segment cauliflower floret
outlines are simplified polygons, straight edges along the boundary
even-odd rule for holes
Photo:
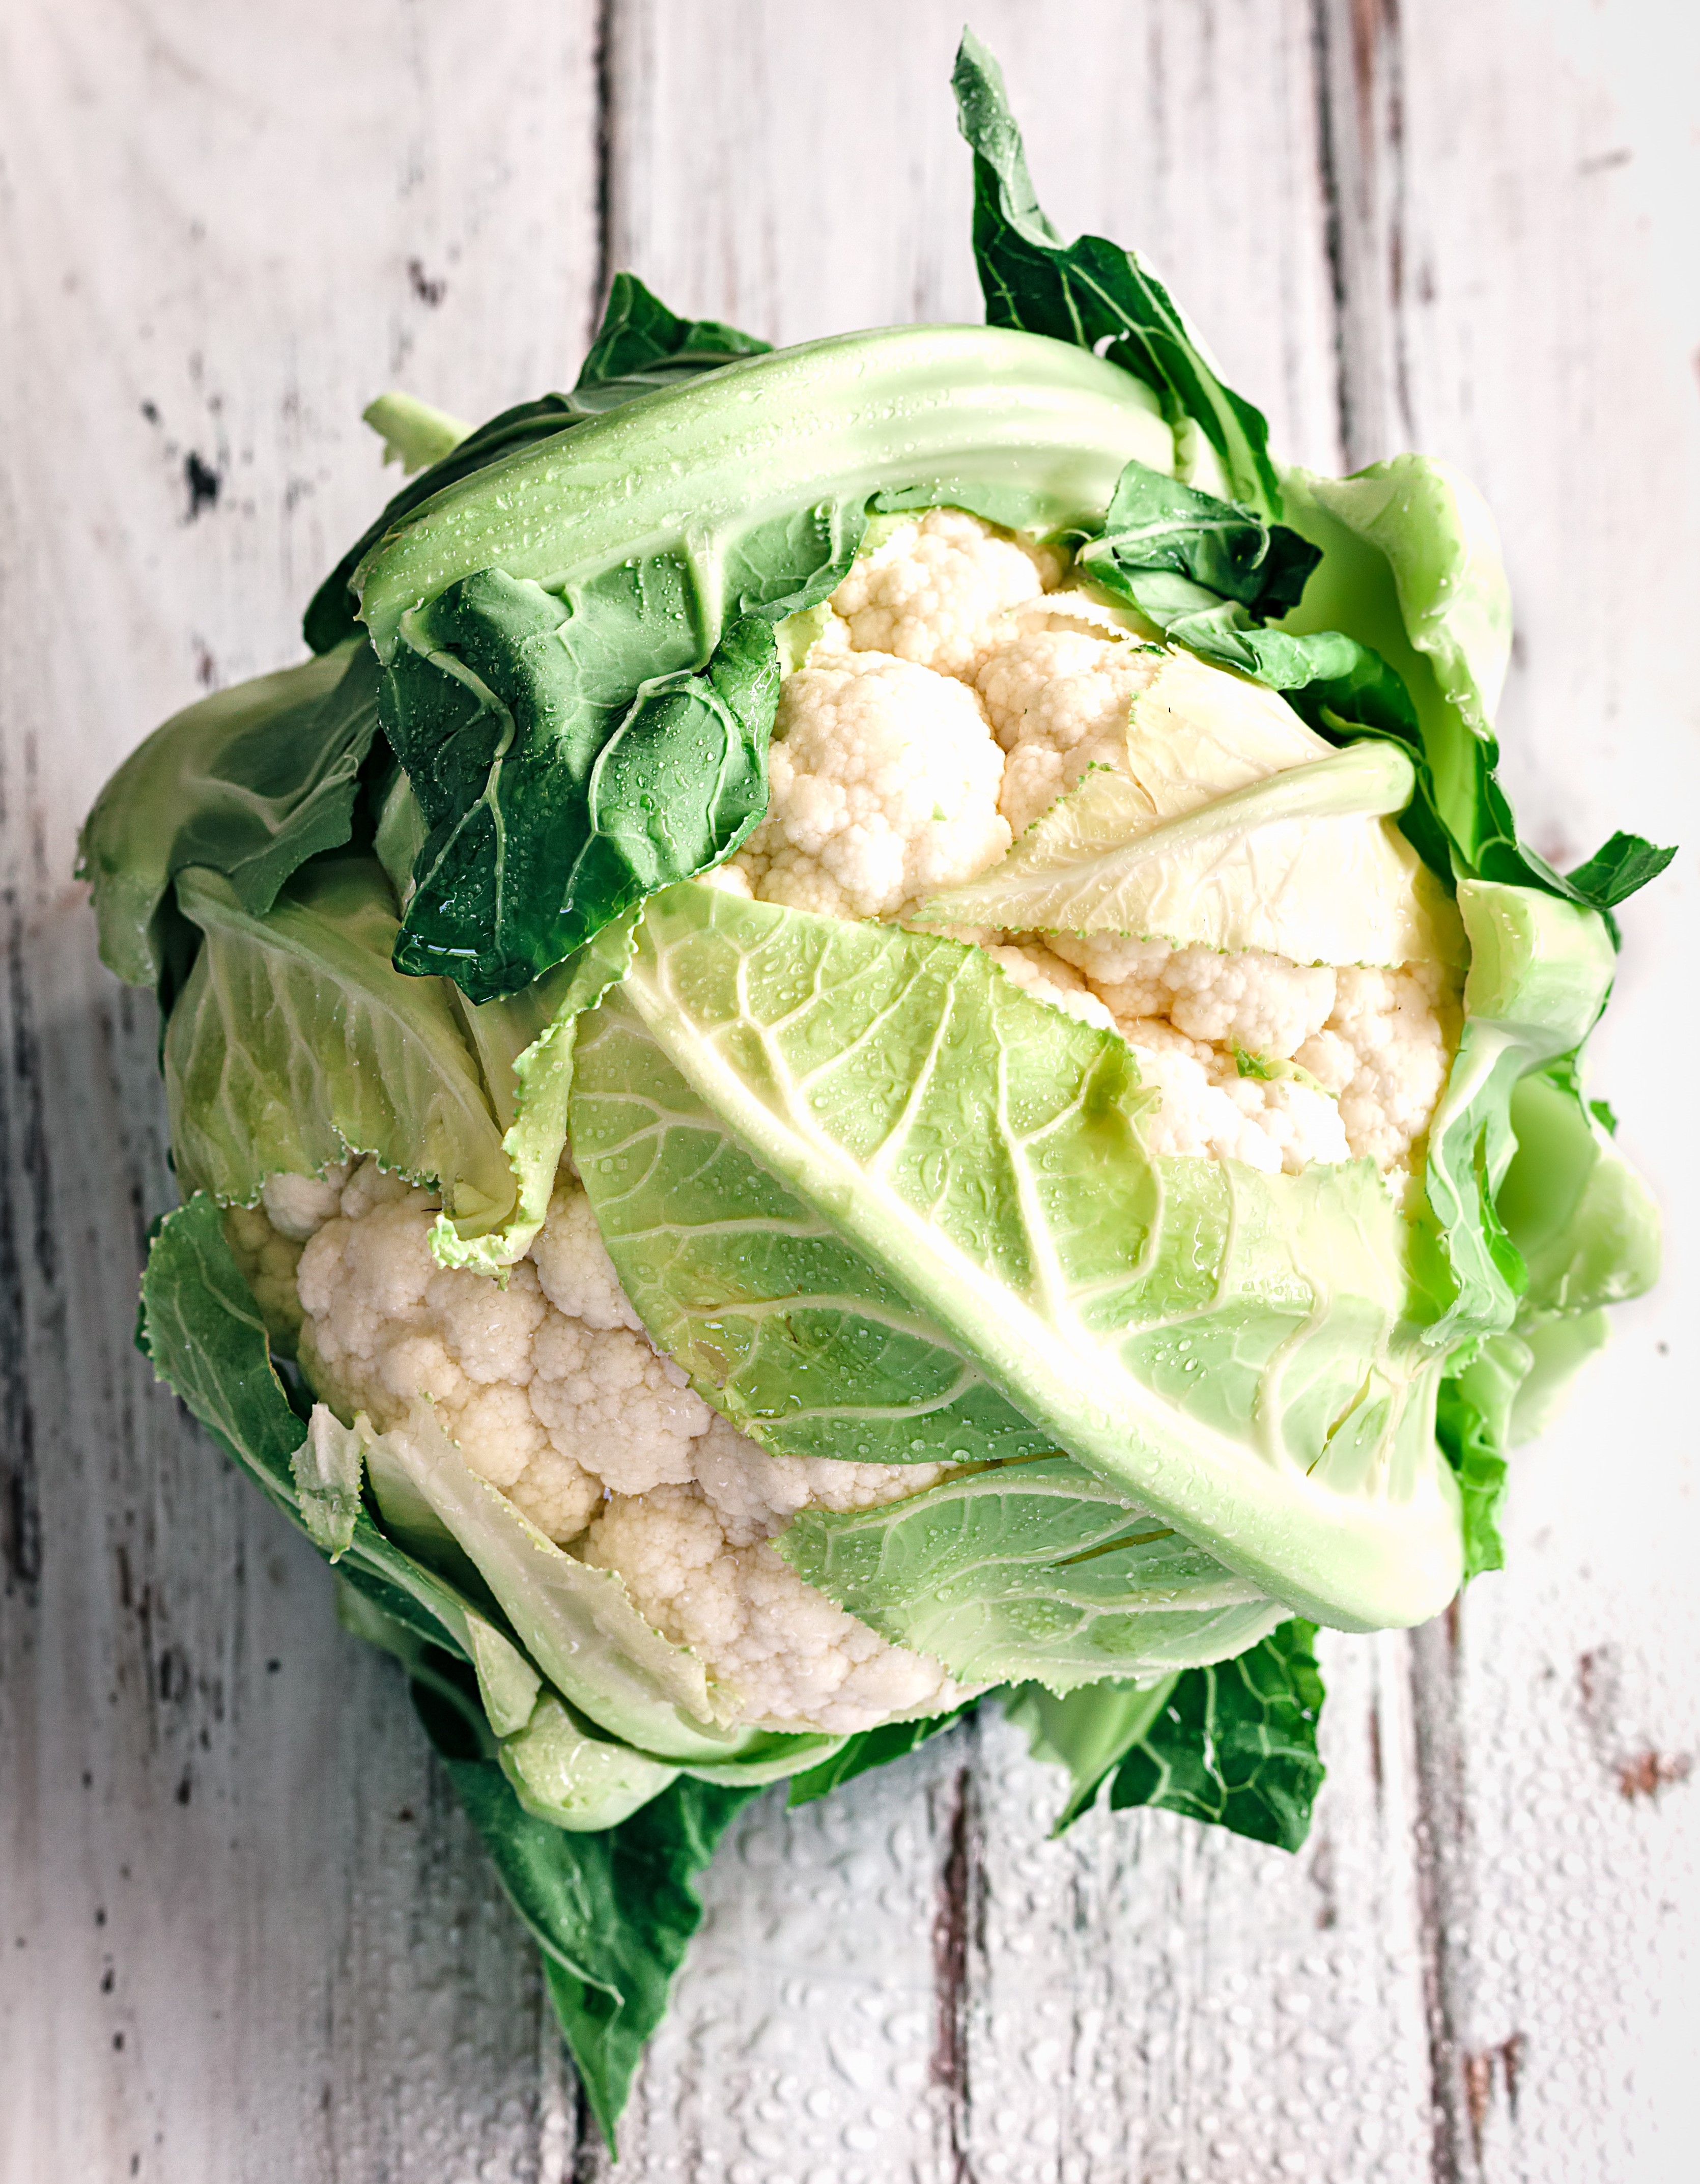
[[[368,1158],[353,1167],[338,1201],[342,1215],[354,1221],[377,1206],[397,1203],[408,1198],[413,1188],[405,1178],[381,1167],[375,1159]]]
[[[512,1502],[544,1533],[560,1544],[579,1539],[604,1501],[605,1490],[602,1479],[547,1446],[532,1456],[521,1477],[507,1490]]]
[[[304,1243],[339,1209],[340,1195],[351,1178],[353,1162],[328,1168],[322,1178],[279,1173],[264,1179],[258,1206],[227,1209],[225,1225],[228,1241],[256,1301],[271,1340],[285,1355],[293,1355],[303,1318],[296,1281]]]
[[[770,1456],[717,1414],[692,1448],[696,1481],[704,1498],[714,1507],[727,1538],[738,1546],[775,1535],[803,1508],[817,1507],[838,1512],[884,1506],[921,1490],[945,1474],[945,1465],[889,1466],[825,1458],[797,1458]]]
[[[1131,709],[1169,656],[1143,640],[1125,615],[1057,587],[1063,571],[1048,553],[1014,542],[961,511],[937,510],[899,529],[856,564],[835,595],[804,666],[788,678],[781,697],[769,819],[715,884],[830,916],[903,918],[929,894],[977,872],[1093,765],[1125,769]],[[1266,1172],[1366,1156],[1387,1173],[1408,1166],[1443,1085],[1457,1015],[1438,969],[1363,972],[1118,934],[1010,934],[964,928],[948,936],[981,945],[1033,997],[1101,1028],[1116,1027],[1142,1049],[1164,1106],[1151,1142],[1161,1151],[1243,1161]],[[1314,1083],[1238,1074],[1239,1055],[1297,1062]],[[984,717],[942,693],[976,694]]]
[[[1087,990],[1084,981],[1073,967],[1042,944],[1029,940],[1019,944],[992,945],[985,951],[1025,991],[1086,1023],[1107,1029],[1115,1028],[1112,1013],[1101,1000]]]
[[[721,1685],[737,1694],[746,1719],[762,1727],[786,1730],[815,1727],[842,1734],[864,1730],[897,1713],[946,1711],[963,1696],[937,1660],[892,1646],[800,1578],[763,1539],[737,1546],[719,1512],[700,1488],[667,1485],[643,1496],[614,1496],[591,1528],[583,1550],[586,1562],[618,1572],[641,1612],[668,1636],[694,1649]],[[886,1500],[919,1489],[901,1477]],[[830,1470],[872,1468],[825,1462]]]
[[[294,1353],[303,1318],[297,1288],[297,1271],[303,1246],[273,1226],[262,1206],[250,1208],[238,1206],[227,1209],[225,1218],[225,1235],[254,1299],[271,1341],[286,1355]]]
[[[754,899],[754,893],[748,871],[736,858],[698,875],[698,883],[732,894],[747,900]]]
[[[1160,1094],[1160,1106],[1143,1127],[1146,1144],[1153,1156],[1235,1159],[1264,1173],[1279,1173],[1283,1165],[1282,1150],[1214,1075],[1195,1045],[1150,1019],[1139,1019],[1124,1028],[1138,1058],[1142,1078]]]
[[[1127,769],[1126,738],[1130,711],[1136,695],[1153,681],[1164,656],[1156,651],[1067,629],[1030,628],[990,654],[974,678],[997,739],[1008,755],[999,808],[1018,836],[1096,764]]]
[[[706,1429],[711,1412],[670,1360],[658,1357],[644,1337],[619,1330],[597,1330],[557,1315],[540,1331],[531,1401],[557,1451],[595,1473],[614,1490],[639,1494],[660,1483],[682,1483],[692,1479],[691,1443]]]
[[[303,1364],[316,1391],[347,1418],[363,1411],[378,1431],[403,1434],[420,1398],[429,1399],[468,1464],[560,1544],[583,1541],[586,1559],[619,1571],[641,1612],[667,1635],[696,1647],[712,1677],[739,1702],[747,1720],[790,1729],[861,1730],[900,1712],[951,1706],[960,1696],[939,1663],[892,1646],[806,1584],[765,1544],[802,1509],[869,1507],[924,1490],[944,1468],[769,1457],[698,1398],[677,1366],[653,1348],[615,1274],[584,1191],[569,1177],[559,1182],[542,1232],[503,1287],[469,1270],[439,1268],[429,1250],[438,1199],[364,1162],[321,1184],[279,1188],[268,1200],[308,1233],[304,1244],[274,1228],[264,1206],[230,1217],[250,1266],[263,1268],[299,1329]]]
[[[322,1178],[281,1173],[268,1178],[261,1189],[261,1203],[270,1225],[281,1236],[303,1245],[340,1209],[341,1195],[352,1178],[352,1162],[328,1168]]]
[[[1097,934],[1049,936],[1051,950],[1079,971],[1131,1041],[1148,1051],[1176,1051],[1158,1030],[1179,1032],[1213,1084],[1230,1095],[1247,1120],[1275,1145],[1288,1170],[1313,1160],[1370,1159],[1385,1174],[1408,1167],[1443,1088],[1457,1031],[1457,997],[1453,977],[1442,966],[1412,964],[1397,970],[1301,966],[1259,951],[1225,956],[1202,948],[1174,949],[1167,943]],[[1220,1158],[1232,1135],[1219,1107],[1204,1100],[1197,1078],[1171,1070],[1161,1083],[1165,1101],[1177,1106],[1158,1150],[1214,1150]],[[1236,1078],[1236,1050],[1265,1060],[1292,1060],[1315,1080],[1316,1089],[1287,1079]],[[1255,1146],[1251,1165],[1269,1165]]]
[[[1295,1174],[1314,1162],[1344,1162],[1352,1154],[1338,1106],[1327,1095],[1289,1078],[1261,1079],[1242,1077],[1224,1086],[1226,1095],[1277,1151],[1283,1171]]]
[[[1006,613],[1039,595],[1061,573],[1056,555],[1000,534],[964,511],[945,508],[930,510],[916,522],[902,524],[875,549],[856,561],[832,597],[830,605],[847,626],[850,644],[857,651],[890,654],[947,676],[969,677],[1000,632]]]
[[[482,1384],[512,1383],[522,1386],[532,1378],[534,1341],[548,1310],[535,1264],[524,1263],[512,1269],[505,1288],[489,1279],[463,1280],[460,1271],[442,1270],[435,1275],[426,1294],[426,1306],[469,1380]]]
[[[787,678],[781,691],[769,763],[769,813],[736,860],[761,899],[846,918],[895,916],[927,895],[975,876],[1007,851],[1013,838],[997,806],[1003,763],[975,696],[959,682],[886,655],[831,654],[829,665],[806,666]]]
[[[1300,1045],[1327,1021],[1335,1002],[1336,973],[1328,967],[1302,967],[1256,950],[1225,956],[1204,947],[1194,946],[1175,950],[1158,974],[1171,999],[1166,1013],[1179,1029],[1194,1039],[1269,1059],[1291,1060]]]
[[[1338,1089],[1340,1118],[1353,1156],[1370,1158],[1385,1173],[1408,1165],[1426,1133],[1447,1076],[1456,1035],[1457,998],[1453,980],[1441,965],[1409,964],[1397,970],[1353,967],[1337,972],[1336,1001],[1324,1028],[1297,1048],[1294,1059],[1331,1090]]]
[[[1149,1150],[1158,1156],[1235,1159],[1264,1173],[1297,1173],[1314,1162],[1342,1162],[1351,1156],[1336,1103],[1325,1095],[1292,1080],[1241,1078],[1230,1056],[1176,1030],[1159,1018],[1131,1020],[1123,1028],[1137,1055],[1142,1079],[1159,1091],[1163,1103],[1144,1131]]]
[[[586,1192],[575,1187],[556,1188],[547,1218],[529,1253],[543,1294],[558,1312],[596,1329],[624,1328],[641,1333],[642,1321],[620,1286]]]
[[[1348,1088],[1359,1067],[1358,1055],[1349,1042],[1335,1031],[1325,1028],[1307,1039],[1295,1051],[1294,1060],[1313,1077],[1328,1094],[1336,1098]]]
[[[1050,950],[1083,975],[1090,989],[1103,1000],[1118,1022],[1165,1016],[1171,994],[1162,974],[1176,953],[1170,943],[1107,933],[1077,935],[1060,933],[1047,937]]]
[[[347,1416],[363,1409],[380,1432],[403,1424],[420,1397],[432,1401],[471,1467],[526,1507],[558,1539],[579,1534],[607,1486],[634,1492],[692,1477],[689,1446],[711,1415],[675,1365],[655,1353],[617,1284],[581,1190],[558,1189],[530,1259],[512,1270],[505,1288],[472,1271],[440,1269],[429,1250],[437,1200],[426,1191],[374,1190],[369,1180],[342,1194],[368,1210],[329,1219],[303,1251],[298,1273],[303,1362],[316,1389]]]
[[[1331,967],[1301,966],[1257,950],[1225,955],[1203,946],[1175,947],[1164,940],[1142,940],[1114,934],[1055,935],[1050,944],[1055,952],[1076,968],[1118,1019],[1164,1016],[1191,1039],[1269,1059],[1288,1060],[1325,1023],[1334,1006],[1336,974]]]

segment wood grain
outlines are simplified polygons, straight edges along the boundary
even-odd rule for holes
[[[1667,878],[1624,912],[1625,944],[1613,1012],[1592,1048],[1594,1073],[1666,1213],[1669,1264],[1660,1291],[1619,1314],[1614,1345],[1555,1431],[1514,1468],[1504,1571],[1470,1589],[1454,1622],[1419,1636],[1416,1689],[1439,1953],[1435,2025],[1442,2173],[1497,2180],[1677,2179],[1691,2168],[1697,2113],[1690,2048],[1700,1937],[1700,1819],[1689,1776],[1700,1738],[1692,1666],[1700,1649],[1694,1588],[1696,1435],[1681,1377],[1700,1301],[1693,1247],[1700,1212],[1683,1087],[1700,1054],[1691,1011],[1700,794],[1700,704],[1685,652],[1662,634],[1683,624],[1700,555],[1700,295],[1692,31],[1667,44],[1656,8],[1564,4],[1497,8],[1492,38],[1472,10],[1362,11],[1353,110],[1371,116],[1355,278],[1382,283],[1383,345],[1354,366],[1365,460],[1404,437],[1463,465],[1481,484],[1502,522],[1520,633],[1503,716],[1507,775],[1536,844],[1564,866],[1622,824],[1688,845]]]
[[[152,8],[97,3],[0,15],[4,347],[8,395],[0,540],[5,621],[6,1019],[0,1094],[8,1226],[0,1234],[6,1560],[0,1615],[2,2176],[203,2181],[538,2175],[558,2072],[531,1958],[386,1667],[336,1629],[323,1568],[189,1430],[129,1344],[145,1224],[169,1202],[151,1006],[96,966],[83,891],[69,883],[75,827],[106,772],[146,728],[202,689],[294,656],[303,594],[386,489],[361,406],[397,376],[481,412],[561,376],[583,346],[596,258],[593,26],[588,8],[518,4],[492,30],[456,7],[293,5],[284,20],[185,0]]]
[[[169,1200],[150,1008],[101,972],[70,866],[75,823],[112,763],[174,705],[294,655],[302,597],[386,488],[358,409],[392,382],[472,416],[571,376],[605,270],[628,263],[672,302],[786,341],[863,323],[979,315],[947,76],[960,17],[940,0],[515,0],[497,16],[442,0],[263,13],[191,0],[75,0],[0,18],[0,332],[14,406],[0,449],[4,975],[0,1073],[0,2176],[365,2184],[608,2177],[542,2007],[535,1966],[383,1663],[336,1631],[323,1570],[190,1430],[128,1346],[145,1224]],[[1681,2049],[1696,1988],[1693,1430],[1681,1401],[1700,1217],[1688,1143],[1694,852],[1626,916],[1622,978],[1597,1069],[1669,1213],[1672,1266],[1554,1435],[1517,1468],[1506,1572],[1429,1634],[1328,1643],[1330,1780],[1299,1859],[1153,1815],[1092,1816],[1061,1844],[1046,1839],[1053,1783],[991,1721],[792,1817],[772,1797],[748,1810],[708,1878],[707,1923],[634,2098],[619,2177],[1260,2184],[1263,2179],[1655,2184],[1685,2175],[1700,2116]],[[1053,215],[1147,245],[1288,455],[1331,467],[1414,442],[1470,469],[1503,521],[1523,631],[1505,714],[1508,768],[1539,846],[1569,862],[1618,822],[1700,841],[1699,722],[1685,647],[1700,482],[1692,76],[1658,64],[1656,0],[981,0],[975,25],[1003,58]]]

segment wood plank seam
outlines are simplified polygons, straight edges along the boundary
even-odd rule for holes
[[[1336,386],[1342,468],[1352,471],[1415,443],[1408,332],[1403,42],[1399,0],[1313,0],[1312,15],[1319,169],[1324,196],[1334,329]],[[1408,1653],[1416,1748],[1417,1820],[1415,1856],[1430,2077],[1431,2172],[1436,2184],[1467,2184],[1481,2176],[1481,2128],[1460,2040],[1463,1964],[1453,1942],[1467,1926],[1467,1875],[1458,1836],[1465,1819],[1455,1605],[1443,1620],[1412,1634]]]

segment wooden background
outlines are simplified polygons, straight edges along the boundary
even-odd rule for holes
[[[197,693],[290,660],[307,591],[389,488],[358,410],[392,383],[472,417],[573,377],[608,270],[630,264],[670,301],[784,340],[882,320],[979,315],[947,77],[963,0],[8,0],[0,10],[0,607],[4,954],[0,1041],[0,2174],[8,2184],[435,2184],[607,2178],[521,1937],[409,1715],[395,1669],[337,1632],[325,1570],[188,1428],[129,1347],[144,1227],[168,1200],[152,1007],[102,972],[72,864],[74,827],[108,770],[154,722]],[[1571,861],[1619,822],[1690,846],[1628,916],[1619,995],[1595,1069],[1668,1212],[1669,1273],[1512,1488],[1508,1573],[1481,1581],[1444,1626],[1329,1645],[1328,1786],[1297,1859],[1159,1815],[1089,1819],[1061,1846],[1044,1840],[1053,1786],[988,1722],[792,1819],[775,1795],[752,1809],[710,1878],[708,1921],[631,2109],[619,2177],[755,2184],[1476,2180],[1642,2184],[1691,2176],[1700,2134],[1694,1414],[1697,1329],[1696,533],[1700,525],[1700,149],[1692,13],[1665,0],[975,0],[975,23],[1003,57],[1052,214],[1148,246],[1291,456],[1335,468],[1414,444],[1467,465],[1499,511],[1522,621],[1505,722],[1508,772],[1539,847]]]

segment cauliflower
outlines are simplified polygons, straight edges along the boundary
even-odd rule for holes
[[[1337,972],[1336,1000],[1324,1027],[1295,1050],[1294,1059],[1338,1098],[1341,1117],[1353,1156],[1369,1158],[1386,1172],[1408,1162],[1423,1138],[1445,1084],[1458,1034],[1459,1007],[1456,984],[1441,965],[1410,964],[1392,971],[1357,967]]]
[[[1123,1027],[1140,1060],[1142,1077],[1163,1095],[1161,1107],[1147,1132],[1147,1144],[1155,1155],[1237,1160],[1264,1173],[1297,1172],[1312,1161],[1344,1161],[1351,1156],[1339,1111],[1326,1095],[1292,1079],[1264,1080],[1239,1075],[1236,1062],[1204,1043],[1189,1039],[1158,1017],[1142,1017]]]
[[[883,653],[828,652],[820,666],[807,666],[786,680],[769,760],[769,811],[737,861],[759,896],[800,909],[852,918],[897,915],[925,896],[979,873],[1006,852],[1014,838],[997,805],[1003,766],[977,699],[965,685]]]
[[[695,1446],[695,1485],[662,1486],[642,1496],[613,1496],[591,1527],[583,1550],[586,1561],[617,1572],[643,1612],[666,1635],[694,1649],[720,1681],[740,1694],[748,1719],[765,1727],[852,1731],[901,1714],[944,1711],[962,1697],[937,1662],[887,1643],[797,1575],[766,1542],[803,1507],[844,1510],[884,1506],[935,1482],[941,1467],[897,1467],[769,1457],[725,1421],[715,1418]]]
[[[1039,598],[1061,575],[1060,557],[993,532],[978,519],[958,510],[941,507],[897,527],[880,544],[858,559],[832,598],[832,609],[848,626],[848,642],[857,651],[889,654],[944,675],[970,679],[1010,610]]]
[[[1278,1140],[1289,1173],[1310,1159],[1369,1158],[1386,1174],[1408,1170],[1439,1099],[1458,1033],[1457,982],[1442,965],[1408,965],[1397,971],[1302,966],[1256,950],[1232,956],[1113,935],[1053,935],[1049,944],[1107,1006],[1119,1029],[1142,1053],[1177,1053],[1171,1034],[1179,1034],[1210,1085],[1223,1085],[1257,1130]],[[1240,1150],[1229,1152],[1219,1113],[1191,1072],[1168,1067],[1159,1074],[1166,1120],[1153,1150],[1177,1152],[1207,1149],[1266,1167],[1262,1150],[1242,1137]],[[1290,1078],[1238,1078],[1240,1054],[1266,1062],[1292,1061],[1337,1103],[1337,1125],[1321,1129],[1314,1109],[1319,1093]],[[1275,1117],[1309,1113],[1312,1123],[1294,1138]]]
[[[1170,655],[1141,639],[1118,611],[1059,586],[1061,562],[958,510],[941,510],[899,526],[855,564],[836,593],[803,666],[785,682],[775,732],[769,814],[737,858],[711,877],[717,886],[838,917],[903,918],[928,895],[986,870],[1092,766],[1128,770],[1129,716]],[[1231,954],[1106,933],[1086,936],[966,932],[1029,994],[1130,1040],[1160,1102],[1147,1141],[1164,1155],[1236,1159],[1266,1173],[1296,1173],[1312,1162],[1368,1158],[1395,1181],[1409,1176],[1444,1082],[1459,1019],[1455,983],[1441,966],[1412,964],[1392,972],[1301,964],[1257,950]],[[1297,1069],[1242,1074],[1241,1056]]]
[[[1114,1021],[1104,1002],[1088,990],[1085,982],[1072,967],[1043,944],[1031,939],[1020,944],[989,946],[986,952],[1022,989],[1086,1022],[1106,1029],[1114,1029]]]
[[[1007,755],[998,808],[1018,836],[1095,765],[1125,765],[1126,729],[1134,698],[1152,682],[1164,656],[1159,652],[1071,629],[1034,626],[990,653],[975,677],[992,728]]]
[[[315,1179],[281,1174],[267,1180],[259,1206],[235,1216],[251,1264],[264,1265],[280,1318],[296,1330],[301,1365],[314,1390],[347,1420],[363,1412],[379,1432],[404,1427],[420,1399],[430,1401],[468,1463],[558,1543],[619,1574],[639,1611],[669,1637],[693,1648],[753,1726],[851,1732],[909,1710],[945,1710],[961,1697],[937,1662],[890,1645],[801,1580],[766,1543],[802,1509],[875,1507],[922,1490],[942,1474],[938,1465],[896,1467],[769,1457],[708,1408],[672,1362],[655,1352],[616,1276],[583,1190],[564,1176],[533,1248],[502,1286],[474,1271],[439,1268],[429,1245],[439,1200],[365,1160]]]
[[[640,1612],[669,1640],[693,1649],[749,1725],[848,1732],[902,1714],[946,1709],[961,1696],[938,1662],[892,1645],[797,1577],[769,1543],[801,1510],[874,1507],[925,1490],[942,1468],[771,1457],[715,1413],[651,1343],[608,1257],[586,1195],[564,1174],[541,1232],[504,1284],[436,1263],[429,1243],[438,1200],[366,1160],[318,1178],[273,1176],[258,1207],[232,1211],[227,1228],[269,1326],[296,1348],[312,1386],[346,1418],[363,1411],[379,1431],[403,1428],[421,1399],[431,1402],[468,1463],[562,1546],[619,1575]],[[1061,562],[954,510],[899,525],[844,578],[779,700],[765,820],[712,885],[837,917],[902,919],[930,895],[981,873],[1092,766],[1126,768],[1129,713],[1166,657],[1087,598],[1057,590]],[[1439,966],[1337,969],[1125,936],[975,933],[1003,973],[1035,998],[1128,1039],[1158,1101],[1145,1128],[1157,1155],[1237,1161],[1267,1174],[1361,1156],[1392,1176],[1407,1172],[1441,1091],[1455,1035],[1457,994]]]

